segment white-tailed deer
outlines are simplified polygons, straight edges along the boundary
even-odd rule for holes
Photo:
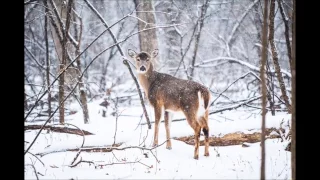
[[[158,54],[158,50],[156,49],[150,54],[144,52],[136,53],[133,49],[128,49],[128,55],[135,60],[135,62],[138,74],[138,80],[145,92],[150,104],[154,107],[155,117],[154,146],[158,145],[158,132],[160,119],[164,109],[164,115],[167,141],[166,148],[171,149],[170,131],[169,122],[169,113],[180,111],[182,111],[191,127],[193,128],[195,137],[195,142],[194,159],[198,159],[199,149],[200,131],[202,130],[205,136],[205,149],[204,156],[209,156],[209,140],[208,109],[211,95],[208,89],[204,86],[196,82],[189,80],[179,79],[170,75],[154,71],[152,61]]]

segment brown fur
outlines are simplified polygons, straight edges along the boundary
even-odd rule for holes
[[[127,50],[130,56],[135,59],[138,73],[138,79],[145,92],[150,104],[154,107],[155,115],[154,146],[158,145],[158,138],[159,124],[163,108],[165,112],[164,113],[167,143],[167,149],[171,149],[170,130],[169,125],[169,111],[182,111],[184,114],[189,124],[193,128],[195,135],[195,143],[194,158],[198,160],[200,131],[202,129],[205,135],[205,156],[209,156],[209,145],[208,136],[209,132],[208,121],[208,107],[211,96],[210,93],[206,87],[196,82],[189,80],[180,79],[167,74],[161,73],[153,70],[153,66],[152,62],[153,58],[157,56],[157,50],[152,53],[152,56],[144,52],[136,53],[132,50]],[[197,117],[197,112],[199,107],[198,92],[200,92],[204,102],[205,113],[202,117]],[[145,73],[139,73],[140,68],[146,69]]]

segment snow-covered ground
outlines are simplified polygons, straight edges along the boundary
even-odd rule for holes
[[[198,179],[260,179],[260,160],[261,152],[260,143],[254,143],[245,148],[240,145],[220,147],[210,147],[210,157],[204,157],[204,146],[200,146],[199,160],[193,160],[194,147],[180,141],[172,140],[172,150],[167,150],[165,144],[152,151],[137,149],[116,150],[112,152],[82,152],[77,160],[92,161],[96,164],[115,164],[96,168],[88,163],[82,163],[75,167],[68,167],[78,152],[67,151],[47,154],[42,157],[38,156],[44,164],[28,153],[25,157],[25,179],[35,179],[34,168],[29,164],[33,164],[38,172],[39,179],[143,179],[187,179],[191,178]],[[153,129],[148,130],[146,125],[138,126],[139,122],[144,123],[145,119],[141,119],[142,109],[139,105],[132,107],[118,107],[120,115],[118,121],[115,143],[124,143],[118,148],[129,146],[144,146],[151,149],[153,139]],[[101,116],[101,107],[98,101],[88,103],[90,115],[90,124],[84,124],[81,110],[78,109],[78,113],[68,116],[68,122],[95,134],[86,136],[84,146],[105,146],[113,144],[116,124],[116,117],[110,115],[105,118]],[[259,132],[261,127],[261,121],[260,110],[252,111],[239,109],[230,111],[226,111],[222,114],[214,114],[209,117],[210,135],[218,136],[237,131],[248,133]],[[290,152],[283,150],[288,142],[282,142],[278,139],[267,139],[266,144],[266,179],[291,179]],[[31,154],[45,153],[80,147],[83,140],[82,136],[62,133],[48,132],[44,130],[30,150]],[[186,121],[171,122],[171,137],[177,137],[193,135],[193,131]],[[289,114],[277,112],[275,117],[268,113],[266,119],[266,128],[273,127],[279,128],[282,121],[287,122],[291,119]],[[27,130],[25,134],[25,141],[31,142],[39,130]],[[165,132],[164,123],[161,123],[159,133],[159,144],[165,141]],[[147,106],[148,112],[152,122],[154,120],[152,109]],[[35,124],[44,124],[42,122],[26,123],[24,125]],[[31,144],[25,143],[25,149]],[[180,114],[173,118],[181,118]],[[110,114],[110,108],[106,114]],[[154,156],[160,161],[159,164]]]

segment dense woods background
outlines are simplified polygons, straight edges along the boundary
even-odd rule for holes
[[[262,56],[263,16],[265,5],[264,0],[199,0],[195,1],[177,0],[152,1],[142,0],[30,0],[24,2],[24,39],[25,89],[24,93],[25,113],[25,121],[43,121],[65,123],[66,115],[75,113],[71,103],[78,102],[82,109],[85,123],[90,123],[87,104],[97,100],[102,102],[101,106],[107,107],[140,105],[140,99],[136,85],[128,69],[122,60],[127,59],[133,63],[126,53],[128,48],[138,51],[145,51],[151,53],[153,49],[159,49],[159,55],[156,62],[156,70],[163,72],[185,79],[192,79],[209,87],[216,100],[212,107],[212,111],[219,109],[231,109],[239,106],[245,106],[252,109],[262,109],[261,102],[261,87],[260,68]],[[294,5],[292,0],[268,0],[268,22],[266,72],[266,110],[275,114],[280,111],[286,111],[295,115],[294,101],[292,99],[293,84],[295,76],[295,40],[293,39]],[[134,73],[134,66],[129,63]],[[112,116],[103,112],[104,116]],[[291,128],[296,128],[294,123]]]

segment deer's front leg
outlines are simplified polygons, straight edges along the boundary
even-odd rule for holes
[[[154,107],[155,115],[155,122],[154,137],[154,141],[153,145],[154,147],[158,145],[158,136],[159,126],[161,115],[161,108],[156,106]]]
[[[165,121],[166,135],[167,140],[166,147],[167,149],[171,150],[172,148],[170,137],[170,133],[169,120],[169,112],[165,111],[164,117]]]

